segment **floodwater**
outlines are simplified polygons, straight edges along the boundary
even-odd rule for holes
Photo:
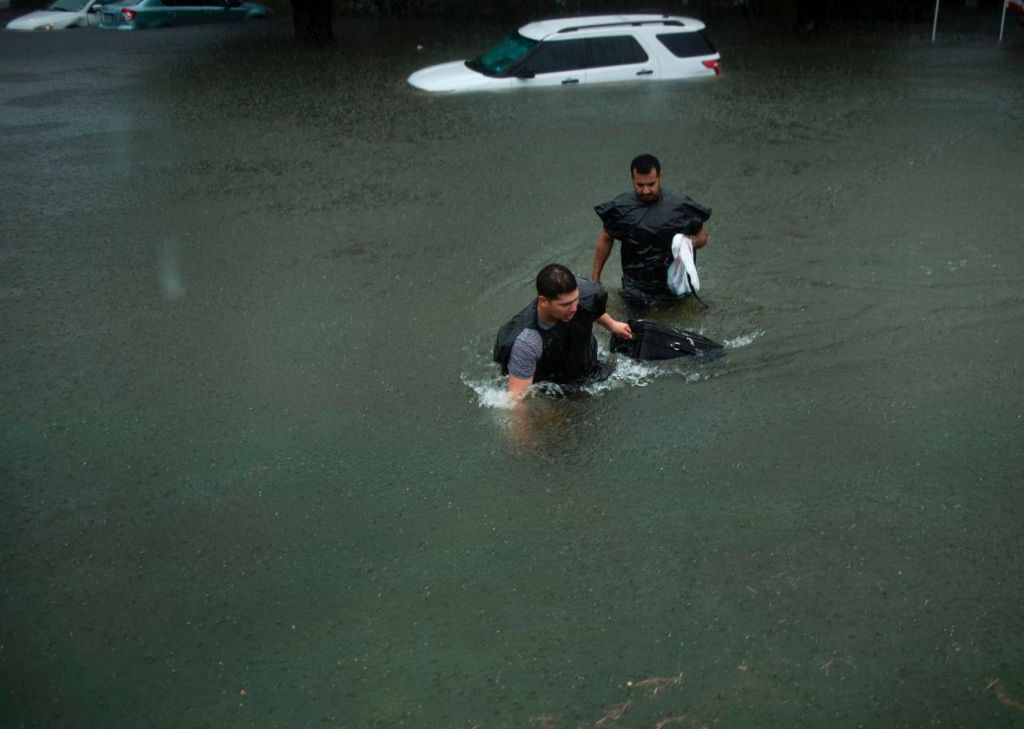
[[[1024,464],[1022,201],[1024,194],[1024,41],[1015,25],[1000,49],[988,27],[927,44],[930,26],[886,26],[798,39],[738,22],[716,34],[727,72],[714,82],[542,90],[509,94],[428,97],[403,83],[413,69],[483,49],[502,29],[340,22],[338,48],[317,54],[292,47],[286,19],[265,24],[116,34],[96,30],[0,36],[3,166],[0,182],[0,368],[0,715],[9,727],[299,727],[560,728],[1017,726],[1024,722],[1023,540],[1020,477]],[[586,273],[598,224],[592,206],[626,189],[628,159],[645,150],[662,157],[666,186],[713,207],[711,243],[700,258],[703,300],[656,312],[654,317],[727,343],[726,357],[710,364],[619,365],[614,379],[589,394],[531,402],[526,418],[510,417],[488,352],[497,326],[529,301],[535,271],[554,260]]]

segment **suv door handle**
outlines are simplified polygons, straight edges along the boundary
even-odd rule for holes
[[[578,78],[569,78],[567,79],[562,80],[561,84],[564,85],[576,84],[580,82]]]
[[[644,70],[639,71],[635,74],[638,76],[644,76],[653,75],[653,70],[648,69],[644,69]]]

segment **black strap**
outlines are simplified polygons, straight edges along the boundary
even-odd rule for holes
[[[710,308],[698,295],[690,277],[687,271],[686,276],[690,288],[690,292],[699,303],[706,309]]]

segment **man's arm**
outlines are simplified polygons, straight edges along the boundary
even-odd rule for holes
[[[595,321],[605,328],[615,336],[622,339],[632,339],[633,335],[628,323],[613,319],[607,312],[600,317]]]
[[[514,404],[520,404],[527,390],[533,383],[533,378],[524,379],[509,374],[508,379],[508,393]]]
[[[596,283],[600,283],[600,279],[601,273],[606,262],[612,251],[615,241],[613,237],[602,227],[597,237],[591,275],[590,279]]]
[[[530,329],[524,329],[515,340],[509,357],[507,390],[514,404],[520,403],[535,379],[536,367],[543,354],[543,346],[539,333]]]

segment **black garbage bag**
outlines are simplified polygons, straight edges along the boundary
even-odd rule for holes
[[[633,339],[627,340],[612,336],[609,350],[640,360],[659,360],[691,356],[703,358],[716,358],[724,355],[724,346],[699,334],[665,326],[644,320],[628,320],[629,325],[633,333]]]

